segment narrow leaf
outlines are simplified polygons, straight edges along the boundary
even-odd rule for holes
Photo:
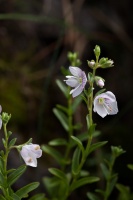
[[[82,178],[73,183],[72,184],[70,190],[71,188],[71,192],[72,191],[84,185],[96,182],[100,180],[98,177],[94,177],[88,176],[89,177]]]
[[[61,138],[56,138],[58,139],[51,140],[49,143],[49,145],[54,146],[66,146],[67,145],[67,141],[65,139]]]
[[[105,145],[108,141],[102,141],[104,142],[99,142],[95,143],[90,146],[89,153],[90,153],[97,149],[98,148],[99,148]]]
[[[127,165],[130,170],[133,170],[133,164],[129,164]]]
[[[96,93],[94,98],[104,92],[106,89],[102,89],[100,90]]]
[[[3,195],[0,194],[0,200],[6,200],[3,196]]]
[[[60,152],[53,148],[48,146],[49,145],[42,145],[42,150],[46,153],[52,156],[59,164],[64,163],[64,161],[63,157],[60,153]]]
[[[21,198],[23,198],[27,196],[27,194],[35,189],[39,186],[39,183],[38,182],[35,182],[31,183],[23,187],[16,192],[16,196],[17,195]]]
[[[126,200],[130,199],[130,188],[127,186],[125,186],[121,184],[116,184],[116,188],[120,191],[119,199],[122,200]]]
[[[107,180],[109,176],[109,172],[110,173],[108,168],[107,168],[105,164],[101,163],[101,165],[100,165],[105,178]]]
[[[74,113],[79,105],[82,101],[82,100],[81,96],[78,96],[78,97],[74,99],[74,101],[72,105],[72,109],[73,113]]]
[[[77,175],[79,173],[79,169],[80,157],[81,152],[79,148],[77,147],[73,155],[72,162],[72,171],[73,175]]]
[[[87,195],[88,199],[91,200],[99,200],[99,198],[94,194],[90,192],[88,192]]]
[[[81,142],[84,141],[86,141],[88,138],[88,133],[86,132],[81,134],[80,134],[76,136]],[[77,146],[76,145],[76,144],[72,139],[71,141],[71,147]]]
[[[68,95],[68,88],[64,83],[57,79],[56,82],[56,83],[66,98]]]
[[[95,130],[96,124],[92,124],[89,128],[88,134],[91,136],[94,134]]]
[[[35,195],[30,198],[29,200],[47,200],[47,198],[45,198],[45,194],[41,193],[43,194],[40,193],[40,194]]]
[[[57,108],[61,110],[67,114],[68,112],[68,108],[59,104],[57,104],[56,107]]]
[[[58,119],[66,131],[70,130],[69,129],[68,124],[68,118],[67,117],[63,112],[56,108],[54,108],[53,111],[55,115]]]
[[[110,195],[113,190],[116,184],[118,177],[116,173],[112,178],[109,185],[109,193]]]
[[[25,172],[26,168],[26,167],[27,166],[23,165],[21,166],[11,173],[8,177],[8,183],[10,186],[18,180],[21,175]]]
[[[9,148],[13,146],[16,142],[17,138],[13,138],[9,143]]]
[[[17,195],[14,193],[12,196],[13,200],[21,200],[21,198]]]
[[[67,182],[67,178],[65,174],[60,170],[55,168],[49,168],[49,170],[48,168],[49,172],[60,179],[61,179],[66,182]]]
[[[83,153],[84,152],[84,148],[82,143],[77,137],[73,136],[71,136],[71,137],[78,146],[82,152]]]

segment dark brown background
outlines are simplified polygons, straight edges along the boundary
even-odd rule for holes
[[[34,0],[17,0],[5,1],[0,0],[0,103],[4,111],[12,114],[12,118],[9,127],[18,139],[18,143],[22,143],[32,137],[34,143],[42,144],[47,142],[51,139],[66,134],[55,117],[52,110],[56,103],[65,103],[65,99],[55,84],[57,78],[64,80],[60,70],[61,65],[68,69],[67,51],[77,51],[82,62],[82,68],[87,72],[88,69],[86,60],[94,59],[93,49],[96,44],[100,45],[102,51],[101,56],[108,57],[114,60],[115,67],[105,70],[98,70],[98,75],[101,75],[106,81],[106,89],[112,91],[116,96],[118,102],[119,112],[117,116],[109,116],[104,119],[94,114],[94,121],[98,124],[97,128],[103,131],[101,139],[110,141],[106,147],[109,152],[111,145],[121,145],[127,152],[119,160],[116,164],[116,171],[119,172],[119,181],[132,187],[133,173],[125,167],[129,163],[133,163],[133,132],[132,128],[133,120],[133,72],[133,41],[132,37],[133,21],[133,2],[130,0],[105,0],[92,1],[86,0],[77,0],[73,1],[67,0],[42,0],[38,1]],[[39,180],[48,173],[46,169],[55,163],[46,154],[39,161],[39,167],[36,169],[30,169],[31,174],[27,172],[27,178],[22,182],[28,182],[31,180]],[[13,167],[18,166],[20,160],[18,155],[15,151],[11,156],[10,165]],[[77,113],[82,116],[84,112],[84,108]],[[44,191],[43,185],[40,190]],[[87,199],[84,195],[82,199]],[[33,177],[33,174],[37,174]]]

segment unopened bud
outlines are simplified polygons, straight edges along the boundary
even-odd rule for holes
[[[97,45],[96,44],[94,51],[96,58],[99,58],[101,51],[99,46]]]

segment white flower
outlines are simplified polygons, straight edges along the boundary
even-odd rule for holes
[[[94,100],[94,112],[97,112],[100,116],[104,118],[107,115],[112,115],[117,114],[118,110],[117,103],[115,96],[112,92],[108,91],[106,92],[101,94],[97,96],[96,97]]]
[[[37,167],[37,158],[41,157],[42,155],[42,150],[41,150],[39,145],[35,144],[27,144],[29,145],[24,145],[21,150],[20,153],[26,164],[27,165],[34,167]]]
[[[0,115],[0,130],[2,126],[2,120]],[[0,114],[2,110],[1,104],[0,107]]]
[[[70,66],[69,69],[71,73],[74,76],[66,76],[67,80],[65,80],[66,84],[69,85],[69,86],[75,88],[71,90],[70,93],[74,97],[78,96],[83,90],[87,81],[87,78],[85,72],[83,71],[79,68],[78,67],[74,67]]]

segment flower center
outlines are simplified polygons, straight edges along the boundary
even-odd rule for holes
[[[32,162],[32,158],[30,157],[27,162],[30,163]]]
[[[33,149],[38,150],[40,149],[40,146],[38,145]]]
[[[102,97],[98,99],[98,103],[102,105],[103,105],[105,101],[104,98],[103,99]]]
[[[82,80],[81,76],[78,80],[78,81],[81,85],[82,82]]]

